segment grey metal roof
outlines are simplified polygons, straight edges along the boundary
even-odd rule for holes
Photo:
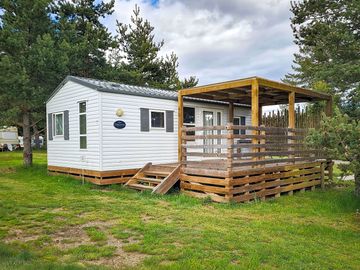
[[[47,101],[49,101],[66,82],[71,81],[75,82],[98,91],[120,94],[133,95],[140,96],[157,98],[173,100],[177,100],[178,96],[178,92],[175,90],[167,90],[148,87],[140,86],[136,86],[107,81],[81,77],[73,76],[67,76],[59,85],[53,92]],[[188,100],[206,102],[210,103],[227,104],[227,102],[208,100],[196,98],[188,97],[183,97]],[[243,106],[248,107],[247,105],[236,104],[239,106]]]
[[[68,76],[70,80],[71,80],[95,89],[99,91],[132,95],[146,96],[150,97],[168,99],[177,100],[178,93],[174,90],[166,90],[148,87],[128,85],[119,83],[112,82],[93,79],[73,76]]]

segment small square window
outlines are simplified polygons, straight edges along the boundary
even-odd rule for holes
[[[184,117],[183,119],[184,123],[189,124],[195,124],[195,108],[188,107],[184,107]]]
[[[154,128],[164,128],[165,126],[165,114],[164,112],[156,111],[151,111],[151,127]]]

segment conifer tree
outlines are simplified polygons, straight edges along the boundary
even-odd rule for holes
[[[54,40],[51,29],[52,25],[49,13],[49,8],[50,0],[4,0],[0,2],[0,8],[3,13],[0,17],[1,22],[0,35],[0,102],[1,106],[0,115],[0,120],[3,124],[21,126],[23,130],[24,152],[24,165],[28,166],[32,164],[31,133],[31,127],[38,123],[38,119],[34,119],[34,115],[40,111],[44,112],[44,103],[46,98],[64,76],[67,72],[67,67],[68,60],[67,56],[64,52],[67,45],[64,43],[58,43]]]
[[[330,93],[337,96],[338,104],[342,110],[354,118],[360,118],[360,46],[360,0],[305,0],[291,2],[291,10],[293,14],[291,21],[295,42],[299,47],[299,53],[295,54],[295,60],[294,71],[286,76],[286,81],[307,87],[312,87],[321,80],[329,86]]]
[[[143,19],[140,15],[140,8],[136,5],[132,15],[130,24],[124,24],[117,21],[117,29],[118,35],[117,39],[118,47],[117,53],[114,57],[116,63],[120,70],[125,71],[130,74],[134,84],[147,85],[169,89],[181,89],[184,83],[180,81],[177,70],[178,66],[178,58],[174,52],[164,57],[160,57],[160,51],[164,44],[164,40],[156,41],[153,33],[154,29],[148,20]],[[184,82],[187,87],[195,86],[198,81],[194,76],[186,80]]]
[[[101,21],[101,19],[113,14],[114,0],[107,3],[102,1],[84,0],[79,1],[77,0],[59,0],[52,5],[52,11],[55,15],[54,25],[59,39],[65,41],[70,45],[67,53],[71,61],[68,66],[70,74],[85,77],[89,77],[103,79],[105,73],[111,68],[107,62],[106,55],[106,51],[112,48],[115,44],[113,38],[105,25]]]

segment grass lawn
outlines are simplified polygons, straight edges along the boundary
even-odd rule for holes
[[[211,203],[207,200],[199,200],[175,193],[163,196],[155,196],[126,189],[119,186],[99,187],[89,184],[82,185],[80,181],[64,176],[48,176],[46,170],[46,154],[42,152],[35,152],[35,166],[27,169],[21,167],[21,153],[0,153],[0,269],[106,269],[110,268],[163,269],[360,269],[360,212],[360,199],[356,199],[352,194],[353,185],[282,197],[274,200],[244,204],[221,204]]]

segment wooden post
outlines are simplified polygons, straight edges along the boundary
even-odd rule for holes
[[[234,123],[230,122],[226,124],[227,136],[227,171],[229,176],[233,175],[232,174],[233,160],[233,146],[234,142],[233,133],[233,124]]]
[[[295,92],[290,92],[288,95],[288,128],[290,128],[294,129],[295,127]],[[287,134],[291,136],[295,135],[295,133],[293,132],[288,132]],[[290,139],[288,141],[289,144],[294,143],[294,140]],[[295,149],[293,147],[289,147],[288,150],[291,151]],[[293,195],[293,191],[292,190],[288,192],[289,195]],[[289,155],[289,159],[290,158],[296,157],[293,155]],[[292,184],[291,185],[292,187]]]
[[[326,104],[325,113],[328,117],[332,117],[333,113],[333,101],[332,96],[330,99],[326,101]]]
[[[226,187],[230,191],[226,194],[225,195],[225,199],[230,202],[233,198],[233,194],[231,192],[233,188],[233,175],[232,177],[233,169],[233,163],[234,147],[233,149],[234,139],[233,135],[234,133],[233,125],[232,121],[230,121],[226,124],[227,138],[227,143],[226,141],[227,147],[227,160],[226,164],[227,176],[225,179],[226,183],[227,181]]]
[[[259,84],[257,79],[255,79],[252,81],[251,90],[251,112],[252,126],[258,127],[259,125]],[[253,138],[252,140],[252,144],[258,144],[258,139]],[[256,130],[253,130],[252,133],[253,135],[257,135],[260,133]],[[259,149],[257,148],[252,148],[253,153],[254,152],[258,152]],[[254,160],[258,160],[257,156],[252,159]]]
[[[178,92],[178,161],[181,162],[182,158],[182,136],[183,118],[183,97],[180,92],[179,94]]]
[[[295,92],[290,92],[288,96],[288,127],[292,129],[296,128],[295,127]],[[289,132],[288,131],[288,135],[293,136],[295,135],[295,132],[291,132],[293,131]],[[287,141],[289,142],[287,143],[291,144],[295,142],[295,141],[291,139]],[[291,147],[287,149],[290,151],[293,151],[294,149],[295,148]],[[289,155],[290,158],[294,158],[296,156],[292,155]]]
[[[333,98],[331,97],[330,99],[326,101],[326,104],[325,113],[327,117],[332,117],[333,115]],[[328,181],[331,182],[332,182],[333,178],[333,164],[331,159],[329,158],[327,158],[327,163],[328,177]]]
[[[234,113],[234,107],[233,102],[229,102],[228,113],[228,123],[233,123]]]
[[[262,107],[260,104],[259,106],[258,121],[258,125],[261,126],[262,124]]]
[[[321,189],[324,189],[325,185],[324,173],[325,167],[324,161],[323,163],[322,161],[320,166],[321,172]]]
[[[252,126],[259,126],[259,85],[257,80],[255,78],[252,83],[251,92],[251,112]]]
[[[288,119],[289,123],[288,127],[291,128],[295,128],[295,92],[290,92],[288,98],[289,107],[288,110]]]

